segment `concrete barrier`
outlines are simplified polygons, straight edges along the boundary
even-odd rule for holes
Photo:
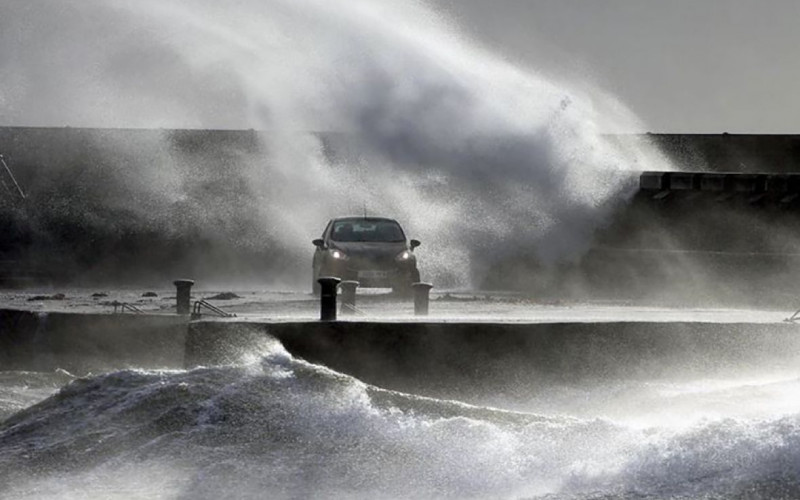
[[[800,174],[734,173],[686,172],[667,172],[648,171],[640,173],[639,186],[642,191],[660,191],[664,190],[685,191],[694,190],[719,192],[724,191],[747,193],[754,193],[766,191],[778,193],[800,192]]]
[[[730,178],[731,188],[734,192],[745,193],[758,193],[766,190],[767,175],[763,174],[743,174],[739,175],[731,175]]]
[[[721,173],[707,173],[699,176],[700,178],[700,190],[705,191],[722,192],[731,190],[732,184],[732,175]]]
[[[45,313],[0,310],[0,370],[29,370],[50,371],[60,367],[76,374],[130,368],[181,368],[238,363],[263,349],[265,340],[273,336],[292,355],[382,387],[426,395],[468,398],[483,390],[488,394],[500,388],[534,388],[541,384],[573,384],[598,383],[611,379],[643,379],[741,376],[749,370],[757,374],[766,364],[772,368],[795,367],[800,360],[800,326],[794,324],[645,322],[569,323],[401,322],[354,321],[264,322],[220,320],[188,322],[179,316]]]
[[[700,181],[703,174],[687,172],[673,172],[669,177],[669,189],[672,190],[684,191],[691,190],[700,190]]]
[[[766,181],[766,191],[773,193],[784,194],[800,192],[800,175],[790,174],[769,175]]]
[[[640,189],[647,191],[661,191],[669,188],[669,180],[670,172],[643,172],[640,176]]]
[[[184,359],[187,320],[183,317],[167,315],[121,314],[36,313],[14,310],[0,310],[0,370],[13,370],[50,371],[61,368],[76,374],[128,368],[181,368],[184,364]]]
[[[789,324],[746,324],[623,322],[599,323],[471,323],[437,322],[402,323],[364,322],[325,322],[242,324],[209,321],[190,323],[187,338],[186,367],[235,363],[242,353],[268,335],[276,337],[292,355],[356,377],[363,381],[386,388],[435,396],[469,395],[460,392],[518,385],[535,387],[539,384],[599,382],[608,379],[714,376],[738,375],[750,369],[758,372],[764,364],[794,366],[800,359],[800,326]]]

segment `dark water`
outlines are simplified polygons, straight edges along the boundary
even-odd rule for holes
[[[711,379],[614,381],[598,375],[591,385],[532,387],[526,400],[517,386],[514,401],[496,394],[492,407],[387,391],[289,355],[278,342],[270,339],[236,365],[200,368],[189,371],[120,371],[75,379],[67,374],[4,373],[1,381],[0,478],[1,498],[797,498],[800,493],[800,411],[800,371],[764,369],[760,374]]]

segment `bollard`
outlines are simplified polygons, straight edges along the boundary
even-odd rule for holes
[[[342,290],[341,305],[341,315],[353,315],[356,311],[355,307],[356,305],[356,290],[359,285],[359,281],[342,281],[339,286]]]
[[[320,304],[321,308],[320,317],[321,321],[335,321],[337,318],[337,307],[336,303],[337,297],[337,287],[341,280],[336,277],[323,277],[318,279],[318,283],[321,285]]]
[[[429,311],[429,295],[430,291],[433,287],[433,285],[429,283],[418,282],[412,284],[414,299],[414,312],[416,316],[427,316]]]
[[[177,291],[176,297],[177,301],[177,314],[182,315],[188,315],[191,311],[191,303],[190,305],[191,297],[190,292],[194,282],[193,280],[185,279],[182,279],[174,281]]]

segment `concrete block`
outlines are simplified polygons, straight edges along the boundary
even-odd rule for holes
[[[734,192],[743,193],[754,193],[763,192],[766,187],[767,176],[763,174],[739,174],[731,176],[731,187]]]
[[[640,189],[645,190],[660,191],[668,189],[669,176],[670,172],[643,172],[640,176]]]
[[[796,174],[776,174],[774,175],[768,175],[766,182],[766,191],[773,193],[791,193],[800,192],[800,175]]]
[[[719,192],[728,191],[731,183],[731,175],[722,173],[706,173],[701,175],[700,180],[700,189],[703,191]]]
[[[669,189],[674,190],[700,190],[700,181],[703,174],[686,172],[673,172],[669,177]]]

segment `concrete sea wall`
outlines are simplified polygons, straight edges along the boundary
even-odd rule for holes
[[[382,387],[430,395],[453,394],[513,385],[531,387],[543,384],[581,384],[601,380],[718,377],[761,371],[765,365],[775,369],[795,367],[800,360],[800,328],[795,324],[667,322],[538,323],[437,322],[388,322],[368,321],[318,322],[188,321],[180,316],[51,313],[47,315],[0,309],[0,370],[27,370],[50,371],[60,367],[76,374],[131,368],[185,368],[241,362],[245,355],[257,354],[268,337],[276,338],[290,354]]]
[[[184,317],[159,315],[39,313],[17,310],[0,310],[0,370],[51,371],[60,368],[76,374],[130,368],[178,368],[183,367],[187,322]]]
[[[766,365],[774,368],[795,366],[800,359],[800,327],[793,324],[662,322],[548,323],[481,323],[455,322],[401,323],[364,322],[243,324],[211,321],[190,323],[188,330],[186,360],[187,366],[234,362],[248,346],[257,346],[260,338],[268,334],[278,339],[291,354],[382,387],[434,396],[483,390],[491,390],[511,384],[531,387],[543,384],[576,384],[613,379],[640,379],[718,377],[759,371]]]

